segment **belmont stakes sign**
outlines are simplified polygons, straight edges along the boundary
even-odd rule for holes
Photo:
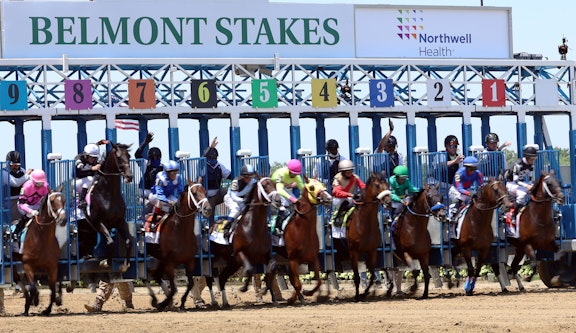
[[[349,4],[302,4],[270,3],[264,0],[224,1],[169,1],[98,0],[94,1],[2,1],[2,58],[47,58],[60,57],[64,54],[72,58],[268,58],[276,55],[285,58],[361,58],[365,57],[454,58],[511,58],[510,8],[502,8],[383,6],[357,6]]]

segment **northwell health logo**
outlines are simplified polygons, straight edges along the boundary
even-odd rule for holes
[[[423,10],[407,9],[399,9],[397,19],[399,23],[397,26],[398,30],[397,34],[400,39],[404,40],[408,40],[412,39],[417,40],[419,36],[424,30],[424,23]]]

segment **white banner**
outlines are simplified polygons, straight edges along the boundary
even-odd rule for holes
[[[511,8],[484,7],[437,7],[415,6],[357,6],[355,10],[356,32],[356,56],[360,58],[365,57],[390,58],[512,58]]]
[[[88,2],[63,1],[49,2],[25,1],[2,1],[2,58],[57,58],[65,54],[71,58],[272,58],[276,54],[284,58],[362,58],[366,57],[395,58],[511,58],[511,8],[469,7],[354,6],[350,4],[300,4],[270,3],[260,0],[224,1],[109,1],[97,0]]]

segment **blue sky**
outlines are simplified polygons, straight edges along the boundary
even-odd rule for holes
[[[576,8],[575,2],[552,0],[545,2],[538,2],[515,0],[483,0],[484,6],[512,7],[513,53],[524,52],[541,54],[551,60],[559,60],[557,49],[564,35],[568,40],[569,47],[574,36],[575,29],[573,15]],[[289,158],[289,119],[273,119],[268,122],[269,133],[270,161],[286,162]],[[61,152],[66,160],[74,158],[77,148],[75,144],[76,128],[73,122],[61,122],[52,122],[53,146],[54,152]],[[270,1],[276,2],[321,3],[348,3],[404,5],[464,6],[480,6],[480,0],[390,1],[380,1],[296,0],[294,1]],[[27,167],[36,168],[41,166],[40,139],[41,125],[39,121],[25,123]],[[192,156],[200,155],[198,144],[198,122],[180,119],[179,123],[180,133],[180,149],[191,152]],[[567,116],[547,116],[546,120],[550,132],[553,146],[568,148],[568,132],[569,128]],[[229,166],[229,120],[210,120],[209,127],[211,138],[218,135],[221,160]],[[344,119],[327,119],[326,124],[326,138],[335,138],[340,142],[342,154],[348,155],[347,129],[348,121]],[[511,116],[503,116],[491,121],[492,130],[499,134],[501,141],[512,141],[515,150],[516,136],[515,129],[516,119]],[[242,147],[252,150],[254,156],[258,152],[256,120],[241,120],[241,135]],[[168,148],[168,120],[155,120],[149,122],[149,130],[156,134],[152,145],[158,146],[166,155]],[[315,124],[313,120],[300,119],[302,146],[315,152]],[[447,134],[454,134],[461,138],[459,118],[437,120],[439,143]],[[14,148],[14,131],[12,125],[0,121],[0,138],[4,142],[2,154]],[[87,126],[89,143],[105,137],[104,121],[90,121]],[[360,146],[373,148],[371,142],[371,121],[360,118]],[[399,150],[405,155],[405,119],[394,119],[395,133],[399,142]],[[122,131],[118,130],[118,142],[138,144],[138,136],[136,131]],[[474,119],[473,124],[473,145],[481,145],[479,119]],[[532,118],[527,116],[528,128],[528,141],[531,142],[533,137]],[[427,124],[423,121],[417,121],[417,132],[425,133]],[[418,135],[418,145],[426,145],[425,135]],[[388,129],[388,119],[382,119],[383,133]],[[567,56],[568,60],[575,59],[571,48]]]

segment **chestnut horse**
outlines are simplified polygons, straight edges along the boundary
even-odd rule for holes
[[[511,264],[511,271],[517,282],[520,291],[524,291],[525,289],[518,274],[520,267],[519,263],[523,258],[525,254],[529,256],[533,274],[527,278],[530,280],[536,270],[537,261],[535,253],[535,250],[543,250],[557,253],[559,249],[555,238],[557,226],[553,218],[553,203],[560,205],[564,203],[565,197],[558,179],[554,170],[551,170],[548,174],[543,172],[530,191],[530,199],[523,209],[519,212],[520,216],[519,227],[519,238],[508,237],[508,242],[515,247],[516,252],[513,260]],[[498,265],[493,265],[494,273],[499,277],[500,273]],[[508,292],[502,283],[501,288],[503,292]]]
[[[249,283],[255,273],[255,265],[259,264],[267,266],[265,275],[266,287],[262,288],[260,294],[265,294],[269,289],[272,296],[273,303],[277,304],[275,297],[271,290],[272,282],[276,274],[276,261],[272,258],[271,247],[271,237],[268,227],[267,217],[268,215],[268,206],[272,204],[279,208],[280,200],[276,193],[276,189],[274,181],[268,177],[264,177],[258,181],[257,185],[252,189],[247,207],[239,219],[232,238],[231,249],[231,255],[228,256],[226,266],[219,275],[219,285],[222,296],[222,307],[230,307],[226,296],[225,285],[229,277],[232,275],[242,266],[247,278],[243,286],[238,289],[242,292],[247,291]]]
[[[186,290],[181,299],[180,310],[185,310],[185,302],[189,293],[193,286],[193,272],[195,264],[195,256],[198,248],[196,235],[194,230],[196,214],[199,211],[202,215],[206,217],[210,216],[212,209],[206,197],[206,191],[202,184],[189,181],[188,182],[171,212],[169,214],[167,218],[162,221],[158,229],[160,233],[159,243],[160,247],[160,254],[158,260],[158,266],[153,272],[153,276],[156,282],[160,284],[165,274],[171,284],[165,300],[159,303],[152,289],[147,281],[145,281],[148,288],[149,293],[152,298],[152,305],[160,311],[164,310],[168,306],[172,305],[173,297],[177,291],[175,280],[175,269],[183,263],[188,281]]]
[[[492,222],[494,210],[498,208],[504,211],[508,211],[510,204],[507,191],[501,176],[497,179],[490,177],[489,182],[480,187],[476,195],[464,213],[463,220],[460,229],[460,234],[459,238],[456,242],[453,254],[461,253],[465,259],[468,269],[466,282],[464,288],[467,295],[472,295],[476,280],[479,276],[481,267],[486,263],[494,237]],[[478,255],[475,269],[472,263],[472,251],[477,251]]]
[[[46,272],[48,279],[48,283],[51,293],[49,306],[40,314],[45,315],[50,315],[54,302],[58,306],[62,304],[62,289],[60,284],[56,293],[56,284],[58,277],[58,261],[60,257],[61,250],[55,234],[56,230],[56,224],[63,226],[67,223],[66,214],[65,196],[59,191],[57,192],[51,192],[42,198],[39,210],[39,214],[28,223],[25,239],[23,245],[23,250],[22,261],[26,279],[24,283],[28,286],[22,289],[26,300],[24,313],[27,317],[31,305],[38,306],[39,302],[39,293],[36,284],[35,273]]]
[[[294,214],[291,218],[286,226],[284,233],[285,248],[288,261],[289,261],[289,279],[295,290],[287,304],[293,304],[297,298],[304,304],[304,298],[301,292],[302,286],[299,276],[299,266],[306,263],[312,266],[317,284],[312,290],[303,292],[306,296],[310,296],[319,290],[322,283],[320,276],[319,247],[319,240],[317,232],[317,205],[322,204],[328,208],[332,202],[332,196],[328,193],[325,185],[316,179],[309,179],[305,176],[305,184],[300,197],[294,204]]]
[[[382,243],[381,235],[378,216],[379,210],[379,204],[382,203],[385,209],[390,209],[391,201],[389,186],[386,179],[385,173],[372,173],[366,184],[365,189],[361,191],[359,200],[355,202],[355,206],[354,210],[348,219],[346,236],[347,238],[351,264],[354,274],[355,292],[355,301],[359,301],[367,296],[370,288],[374,283],[377,260],[377,249]],[[369,283],[361,298],[359,292],[360,278],[358,270],[358,263],[362,254],[366,254],[366,265],[371,275]]]
[[[429,255],[431,248],[431,238],[427,227],[430,216],[434,216],[437,220],[444,221],[446,218],[445,210],[437,207],[441,206],[443,195],[438,191],[439,183],[435,185],[425,185],[424,189],[414,196],[415,198],[399,215],[393,225],[393,238],[395,249],[395,255],[412,269],[412,273],[414,278],[414,282],[410,289],[412,293],[416,291],[418,286],[417,278],[419,274],[419,270],[413,268],[413,259],[418,259],[423,272],[425,285],[422,299],[428,298],[428,290],[430,278],[429,267]],[[387,297],[391,297],[392,286],[388,286]]]

